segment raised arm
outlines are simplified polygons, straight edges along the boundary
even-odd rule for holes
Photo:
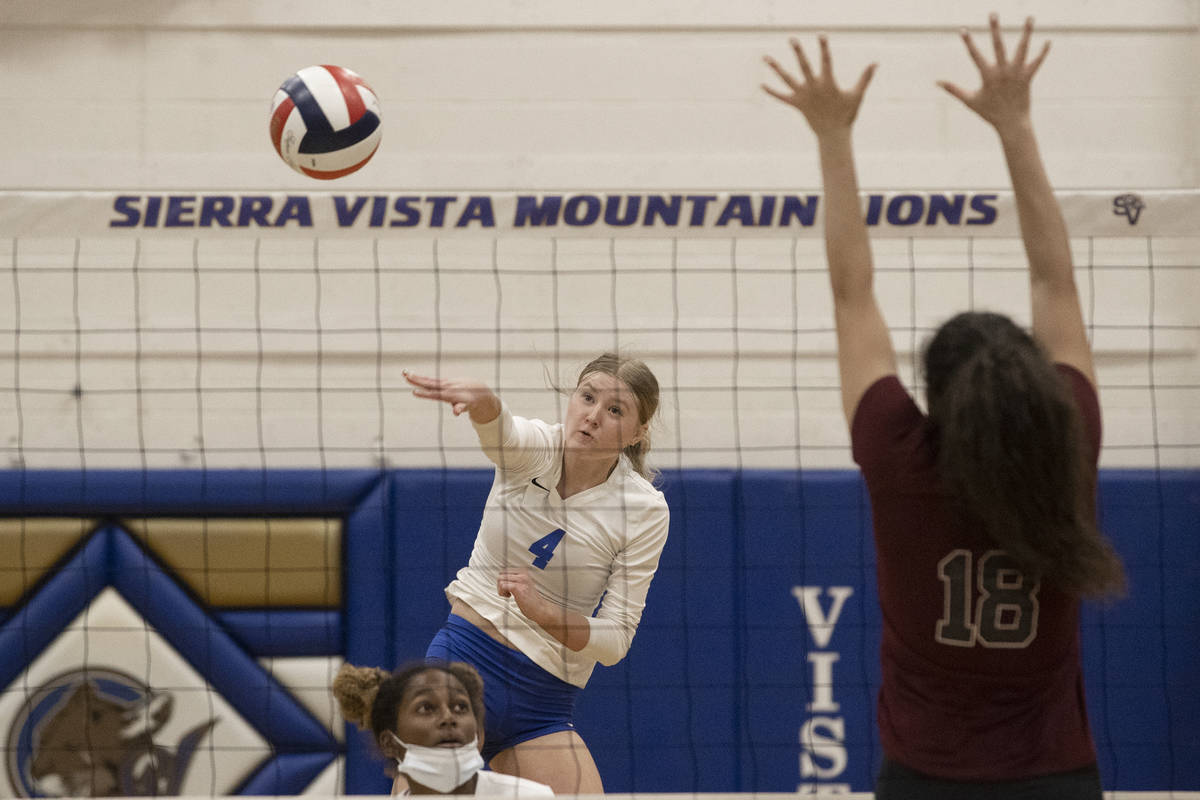
[[[494,420],[501,414],[502,406],[499,397],[488,387],[480,382],[437,378],[412,374],[405,370],[402,376],[414,387],[413,394],[418,397],[449,403],[455,417],[466,411],[472,421],[478,424],[485,424]]]
[[[824,191],[824,225],[827,260],[833,296],[843,408],[848,424],[852,424],[854,413],[865,391],[879,378],[896,373],[896,360],[891,338],[873,291],[874,267],[869,240],[860,205],[852,144],[852,127],[866,89],[877,65],[868,65],[852,90],[839,89],[834,78],[828,41],[822,35],[820,73],[814,73],[799,42],[791,41],[802,78],[796,78],[768,57],[765,61],[787,85],[787,92],[763,86],[764,91],[801,111],[817,138]]]
[[[945,81],[938,84],[994,127],[1000,139],[1014,191],[1020,228],[1030,268],[1032,331],[1054,361],[1072,365],[1095,383],[1093,359],[1085,328],[1074,273],[1067,229],[1040,156],[1030,114],[1030,87],[1032,79],[1048,53],[1049,43],[1045,43],[1036,56],[1029,60],[1029,46],[1033,28],[1032,18],[1027,18],[1018,45],[1010,58],[1006,51],[996,14],[989,18],[995,63],[989,65],[965,30],[961,34],[969,55],[979,69],[983,85],[973,93]]]

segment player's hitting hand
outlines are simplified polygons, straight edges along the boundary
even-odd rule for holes
[[[866,68],[853,88],[844,91],[838,87],[833,74],[832,61],[827,39],[823,34],[819,39],[821,54],[820,72],[814,73],[800,43],[794,39],[790,40],[802,78],[798,78],[784,69],[770,55],[763,58],[788,87],[788,91],[780,91],[763,84],[762,88],[769,94],[801,111],[818,137],[837,131],[849,129],[855,120],[866,89],[878,64],[871,64]]]
[[[486,423],[498,416],[501,410],[500,400],[488,386],[480,382],[464,380],[436,378],[412,374],[405,370],[402,375],[414,388],[414,396],[448,403],[456,417],[466,411],[475,422]]]
[[[1022,35],[1011,58],[1007,55],[997,15],[992,14],[989,19],[995,63],[989,64],[977,48],[969,33],[965,29],[960,33],[969,54],[979,70],[982,81],[981,87],[974,92],[969,92],[947,81],[939,81],[938,85],[999,130],[1006,125],[1021,124],[1028,120],[1030,111],[1030,83],[1047,55],[1050,45],[1047,41],[1033,60],[1028,60],[1030,39],[1033,29],[1033,17],[1026,18]]]

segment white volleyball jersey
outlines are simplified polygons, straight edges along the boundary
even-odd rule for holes
[[[668,532],[669,514],[664,496],[636,471],[623,454],[606,482],[562,500],[556,489],[561,473],[563,449],[562,425],[512,416],[506,405],[495,421],[475,426],[484,452],[497,468],[470,559],[446,590],[447,598],[465,601],[535,663],[566,682],[584,687],[597,661],[610,666],[625,656],[634,637]],[[544,597],[589,619],[589,644],[579,652],[571,651],[522,614],[514,599],[499,597],[496,584],[501,568],[525,568]]]
[[[527,779],[487,770],[482,770],[477,773],[477,780],[474,795],[479,796],[523,798],[536,797],[555,797],[553,790],[549,786]],[[393,782],[393,795],[404,796],[412,796],[410,788],[399,790],[400,780]]]
[[[479,771],[475,792],[475,796],[510,797],[518,798],[533,797],[555,797],[553,790],[547,785],[527,779],[491,771]]]

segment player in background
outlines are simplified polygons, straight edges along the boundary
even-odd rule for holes
[[[488,726],[483,755],[494,770],[548,784],[558,794],[601,793],[604,787],[592,756],[573,724],[574,703],[596,664],[614,665],[626,654],[634,637],[668,532],[669,516],[664,496],[652,484],[654,473],[646,464],[650,424],[659,404],[659,383],[644,363],[606,352],[582,369],[561,424],[514,416],[496,394],[482,383],[405,374],[416,396],[448,403],[455,415],[468,413],[485,454],[497,467],[470,560],[446,589],[452,612],[426,653],[430,658],[471,663],[484,675]]]
[[[484,720],[482,680],[476,670],[464,663],[437,663],[424,661],[403,666],[391,674],[381,669],[343,664],[330,687],[344,718],[372,734],[381,753],[396,762],[395,771],[405,779],[397,782],[405,794],[465,794],[478,796],[535,797],[554,796],[549,787],[527,780],[482,770],[483,762],[479,749]]]
[[[1079,633],[1079,600],[1120,593],[1124,579],[1121,564],[1095,524],[1095,487],[1100,438],[1100,417],[1092,358],[1076,288],[1066,227],[1039,154],[1030,114],[1030,83],[1048,53],[1048,43],[1030,58],[1031,19],[1010,56],[994,14],[990,21],[993,61],[983,57],[966,30],[961,36],[983,82],[973,93],[946,82],[939,85],[994,127],[1010,173],[1030,273],[1032,336],[1001,314],[966,312],[943,323],[926,347],[922,361],[929,413],[924,415],[897,378],[896,356],[873,289],[873,259],[860,205],[852,145],[852,126],[876,65],[869,66],[850,90],[837,87],[828,44],[821,36],[819,65],[815,71],[798,42],[793,41],[799,77],[766,59],[787,87],[765,91],[801,111],[817,138],[824,189],[825,240],[834,305],[842,396],[855,460],[861,467],[871,498],[883,625],[878,723],[884,756],[875,795],[882,800],[902,798],[1101,798],[1101,783],[1084,700]]]

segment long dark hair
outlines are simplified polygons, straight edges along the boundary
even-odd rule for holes
[[[943,324],[926,348],[923,363],[930,418],[937,436],[937,472],[951,494],[963,524],[977,527],[1018,562],[1029,579],[1049,578],[1060,588],[1074,594],[1094,597],[1117,594],[1124,590],[1124,570],[1110,543],[1097,528],[1095,513],[1095,473],[1088,456],[1082,420],[1067,385],[1036,341],[1007,317],[992,313],[969,312],[957,315]]]

